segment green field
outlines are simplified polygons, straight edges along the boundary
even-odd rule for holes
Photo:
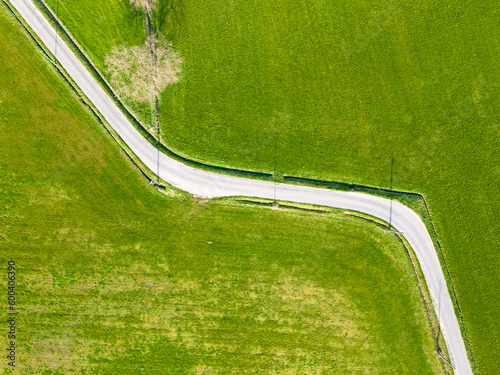
[[[204,1],[188,2],[160,0],[158,24],[184,57],[183,81],[166,89],[162,96],[162,129],[164,142],[179,153],[214,164],[269,172],[274,170],[276,142],[277,173],[389,187],[391,158],[394,154],[394,188],[422,192],[427,198],[463,315],[479,373],[496,374],[500,372],[500,361],[496,353],[500,343],[500,300],[497,295],[500,288],[498,245],[500,238],[495,217],[500,205],[500,158],[500,85],[498,4],[492,0],[483,0],[472,3],[440,2],[353,1],[349,2],[313,1]],[[124,15],[109,12],[102,15],[109,39],[103,41],[92,37],[93,21],[82,12],[89,2],[82,1],[67,7],[61,18],[77,38],[91,53],[100,67],[109,45],[133,43],[122,33],[113,33],[113,27],[122,30]],[[148,113],[136,106],[140,116],[147,119]],[[136,22],[138,34],[143,27]]]
[[[374,224],[336,212],[325,214],[242,205],[232,201],[200,201],[173,190],[162,195],[147,183],[98,122],[78,103],[77,98],[18,27],[4,7],[0,7],[0,145],[0,261],[7,276],[7,261],[16,261],[17,374],[160,374],[267,373],[271,374],[406,373],[443,373],[443,368],[434,351],[434,340],[412,267],[402,243]],[[2,276],[0,286],[7,296],[6,277]],[[3,356],[0,373],[9,373]],[[2,335],[2,346],[7,348],[7,335]]]

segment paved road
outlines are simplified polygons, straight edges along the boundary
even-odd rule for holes
[[[161,178],[174,186],[199,196],[210,197],[237,196],[259,197],[272,199],[276,196],[278,200],[306,203],[352,210],[368,214],[389,222],[390,208],[390,200],[365,194],[335,191],[323,189],[290,185],[225,176],[198,170],[171,159],[161,153],[159,174]],[[457,374],[472,374],[464,343],[444,277],[433,243],[425,226],[417,214],[395,200],[392,204],[392,216],[391,221],[394,227],[403,232],[405,237],[416,253],[427,282],[435,309],[438,315],[445,341]],[[59,39],[57,43],[57,59],[104,117],[137,156],[153,171],[157,171],[158,151],[140,135],[96,82],[66,45]],[[56,52],[56,33],[30,0],[9,0],[52,53]]]

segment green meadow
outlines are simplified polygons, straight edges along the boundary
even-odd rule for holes
[[[44,374],[174,374],[255,373],[285,374],[392,373],[444,373],[443,365],[435,354],[435,342],[412,266],[403,245],[377,225],[337,212],[321,213],[243,205],[233,200],[200,201],[175,190],[159,191],[149,185],[93,116],[80,105],[75,95],[16,24],[4,7],[0,7],[0,170],[0,265],[7,276],[7,262],[16,262],[16,370],[12,373],[2,355],[1,373]],[[0,286],[7,297],[7,278],[2,276]],[[2,335],[2,346],[7,348],[7,335]]]

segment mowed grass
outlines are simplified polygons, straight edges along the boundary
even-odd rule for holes
[[[274,171],[275,149],[278,173],[386,187],[390,187],[390,164],[394,155],[394,188],[422,192],[427,198],[449,268],[479,371],[486,374],[498,374],[500,369],[496,348],[500,347],[500,300],[496,295],[500,287],[498,245],[500,238],[495,218],[500,205],[498,190],[500,183],[500,94],[498,4],[492,0],[481,0],[473,4],[382,1],[369,2],[293,1],[203,1],[160,1],[159,25],[185,59],[182,82],[167,89],[162,96],[162,129],[164,143],[180,153],[210,163],[253,170]],[[101,54],[95,58],[100,62],[107,52],[100,44],[112,42],[92,38],[93,20],[82,11],[90,2],[81,1],[71,5],[65,20],[90,49]],[[127,42],[120,31],[114,37],[110,26],[109,36],[118,44]],[[108,26],[124,15],[109,13],[102,16],[109,18]],[[149,111],[137,108],[141,117],[147,120]]]
[[[314,214],[195,200],[173,190],[170,197],[157,192],[140,175],[93,117],[77,103],[77,99],[2,6],[0,10],[0,110],[0,264],[16,261],[16,349],[16,374],[146,374],[273,373],[277,374],[362,373],[439,373],[444,371],[435,353],[433,337],[411,265],[401,243],[376,226],[341,214]],[[2,277],[1,287],[7,295],[6,277]],[[5,357],[1,367],[3,373],[9,373]],[[2,335],[2,345],[7,346],[7,335]]]

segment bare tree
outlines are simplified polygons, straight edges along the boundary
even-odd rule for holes
[[[172,43],[167,43],[164,37],[160,33],[160,37],[152,36],[141,46],[124,47],[118,48],[114,47],[111,52],[106,56],[105,61],[106,67],[111,76],[111,82],[117,93],[137,102],[147,102],[154,104],[157,96],[161,92],[169,85],[178,82],[180,78],[182,60],[179,55],[173,48]]]

